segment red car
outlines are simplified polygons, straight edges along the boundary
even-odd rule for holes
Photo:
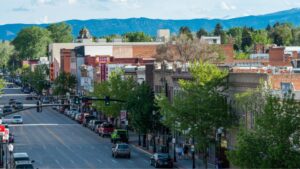
[[[108,123],[102,123],[98,129],[99,136],[102,136],[103,137],[107,135],[111,135],[111,134],[114,130],[114,126],[112,124]]]

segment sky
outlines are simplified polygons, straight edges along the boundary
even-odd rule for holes
[[[225,19],[250,15],[258,15],[295,8],[300,8],[300,0],[0,0],[0,25],[12,23],[31,23],[36,24],[47,23],[51,23],[73,19],[78,19],[82,20],[91,19],[116,18],[124,18],[141,17],[165,19],[183,19],[206,18],[216,18]]]

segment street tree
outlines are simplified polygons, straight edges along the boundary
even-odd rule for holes
[[[270,95],[265,96],[266,100],[266,104],[262,111],[255,116],[254,126],[251,130],[242,126],[238,135],[236,148],[228,153],[229,160],[236,166],[243,168],[297,168],[300,164],[300,115],[299,117],[300,109],[299,103],[295,101],[294,96],[289,94],[282,98],[268,94]]]
[[[179,80],[180,91],[174,97],[173,102],[169,102],[167,97],[163,96],[156,97],[156,102],[164,118],[164,123],[171,128],[181,131],[186,131],[191,138],[194,138],[195,147],[204,154],[204,163],[207,169],[207,161],[208,154],[207,150],[210,144],[215,141],[216,130],[222,126],[225,130],[233,124],[235,117],[229,110],[229,106],[227,103],[226,97],[224,94],[226,91],[226,80],[228,73],[219,69],[218,67],[212,64],[200,61],[198,62],[193,62],[189,70],[192,80]]]
[[[251,37],[252,35],[253,44],[260,44],[264,45],[271,44],[272,41],[271,40],[268,35],[268,32],[264,30],[257,30],[253,32],[252,31]]]
[[[33,88],[37,91],[37,93],[41,94],[43,90],[44,89],[48,89],[50,87],[48,83],[47,78],[49,75],[49,69],[47,65],[37,65],[34,70],[34,71],[30,73],[29,82]]]
[[[47,29],[50,33],[50,36],[53,42],[58,43],[68,43],[73,41],[72,28],[72,27],[64,22],[62,22],[60,23],[50,24],[47,28]]]
[[[47,47],[50,42],[51,42],[50,33],[48,30],[36,26],[32,26],[32,27],[25,28],[20,31],[17,36],[13,41],[12,43],[15,47],[15,48],[19,55],[20,59],[20,60],[29,59],[39,59],[37,58],[46,56],[47,52]]]
[[[241,50],[242,38],[243,28],[239,27],[233,27],[235,28],[230,28],[227,32],[228,36],[233,39],[234,48],[236,51],[240,51]]]
[[[77,82],[76,77],[73,75],[69,73],[64,72],[60,72],[59,76],[55,79],[54,84],[54,88],[53,93],[57,95],[66,95],[66,93],[73,93],[71,92],[75,89]]]
[[[156,109],[154,105],[154,94],[150,86],[145,83],[144,83],[137,85],[132,91],[127,103],[128,105],[128,111],[130,112],[129,117],[132,127],[137,131],[143,135],[143,145],[145,148],[146,144],[146,134],[152,131],[154,123],[153,122],[153,111]]]
[[[126,33],[122,36],[124,37],[126,42],[151,42],[152,40],[151,36],[148,35],[143,32],[128,32],[130,33]]]
[[[6,67],[10,58],[12,57],[15,51],[14,50],[14,46],[7,42],[4,42],[0,43],[0,65],[1,67],[5,66]]]
[[[108,80],[104,82],[98,83],[95,85],[95,89],[93,93],[89,94],[96,97],[104,98],[108,96],[113,99],[126,100],[127,100],[134,87],[136,83],[132,77],[125,77],[124,72],[121,70],[117,69],[110,74]],[[96,103],[96,108],[102,110],[107,116],[112,117],[115,119],[119,117],[120,115],[121,110],[126,110],[127,108],[126,104],[121,102],[110,102],[110,106],[106,106],[104,102],[103,101],[99,101],[97,102]],[[117,122],[116,120],[115,123]]]

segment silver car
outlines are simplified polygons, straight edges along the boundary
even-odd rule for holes
[[[128,144],[124,143],[119,143],[121,144],[117,144],[113,145],[112,150],[112,155],[115,159],[116,158],[120,156],[130,158],[131,156],[130,148]]]

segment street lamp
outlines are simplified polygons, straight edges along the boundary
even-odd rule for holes
[[[193,144],[191,146],[192,157],[193,161],[192,160],[193,164],[192,162],[192,168],[195,169],[195,151],[194,142],[194,138],[193,140]]]
[[[221,164],[221,139],[223,132],[223,127],[221,127],[217,129],[216,135],[216,139],[217,143],[216,144],[217,148],[216,151],[217,149],[216,156],[216,164],[219,169],[219,165]]]
[[[9,159],[10,163],[9,162],[10,166],[12,162],[12,155],[14,148],[13,144],[9,143],[11,144],[8,144],[8,148],[10,156],[10,161]]]

